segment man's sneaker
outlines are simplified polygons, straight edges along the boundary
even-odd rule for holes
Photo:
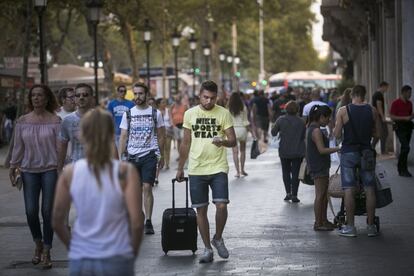
[[[343,225],[345,226],[342,226],[338,233],[340,236],[351,237],[355,237],[357,236],[357,232],[355,227],[353,226],[347,225]]]
[[[284,201],[288,201],[291,200],[291,196],[292,198],[291,194],[287,194],[284,199]]]
[[[228,259],[227,258],[229,257],[229,253],[224,243],[224,241],[222,237],[220,240],[213,238],[211,242],[212,245],[217,249],[218,255],[222,258]]]
[[[373,225],[367,225],[367,229],[368,237],[374,237],[378,235],[378,233],[376,225],[375,224]]]
[[[154,234],[154,230],[153,226],[151,222],[151,220],[146,220],[146,222],[144,228],[144,233],[147,234],[151,235]]]
[[[205,248],[203,253],[199,255],[199,263],[209,263],[213,261],[213,250],[211,249]]]

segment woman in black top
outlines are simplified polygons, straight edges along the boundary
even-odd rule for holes
[[[334,224],[328,221],[327,216],[327,210],[328,200],[327,193],[329,181],[330,158],[330,154],[338,151],[340,148],[329,148],[329,140],[320,129],[321,126],[324,127],[329,123],[331,116],[331,109],[327,106],[323,106],[315,105],[310,111],[308,128],[306,134],[306,155],[307,163],[310,174],[314,181],[315,185],[315,195],[314,208],[315,218],[314,231],[330,231],[335,228]]]

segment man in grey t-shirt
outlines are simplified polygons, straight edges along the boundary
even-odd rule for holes
[[[81,117],[94,106],[93,90],[91,86],[87,84],[82,83],[75,86],[75,102],[78,109],[64,118],[62,123],[61,130],[59,137],[60,144],[60,148],[58,160],[58,171],[61,171],[63,167],[69,141],[71,142],[72,147],[70,157],[71,155],[71,161],[74,162],[84,157],[84,152],[83,147],[79,140],[79,128]]]

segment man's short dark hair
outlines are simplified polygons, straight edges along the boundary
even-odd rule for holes
[[[213,81],[209,80],[205,81],[201,84],[200,90],[200,94],[203,90],[211,91],[210,92],[218,93],[218,88],[217,84]]]
[[[383,82],[380,82],[379,87],[382,87],[389,86],[389,83],[385,81],[381,81]]]
[[[143,88],[146,94],[150,92],[149,91],[148,86],[141,82],[138,82],[134,84],[133,88],[137,88],[139,87]]]
[[[408,85],[404,85],[401,90],[402,94],[403,92],[407,92],[412,91],[412,87]]]
[[[71,87],[64,87],[60,89],[59,88],[58,97],[58,101],[61,106],[63,104],[63,100],[67,97],[67,92],[69,91],[73,91],[75,90]]]
[[[89,95],[92,96],[93,96],[93,88],[88,84],[84,83],[80,83],[76,85],[75,90],[79,89],[80,88],[87,88],[88,90]]]
[[[351,97],[361,97],[359,98],[364,99],[366,94],[366,90],[365,86],[361,85],[357,85],[352,88]]]
[[[117,92],[118,91],[122,88],[124,88],[126,92],[127,89],[126,86],[122,84],[121,86],[120,84],[117,88]]]

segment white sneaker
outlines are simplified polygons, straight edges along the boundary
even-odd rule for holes
[[[205,248],[202,254],[199,255],[199,263],[209,263],[213,261],[213,250],[211,249]]]
[[[218,255],[222,258],[227,259],[229,257],[229,253],[224,243],[224,241],[222,237],[220,240],[213,238],[211,242],[212,245],[217,249]]]

